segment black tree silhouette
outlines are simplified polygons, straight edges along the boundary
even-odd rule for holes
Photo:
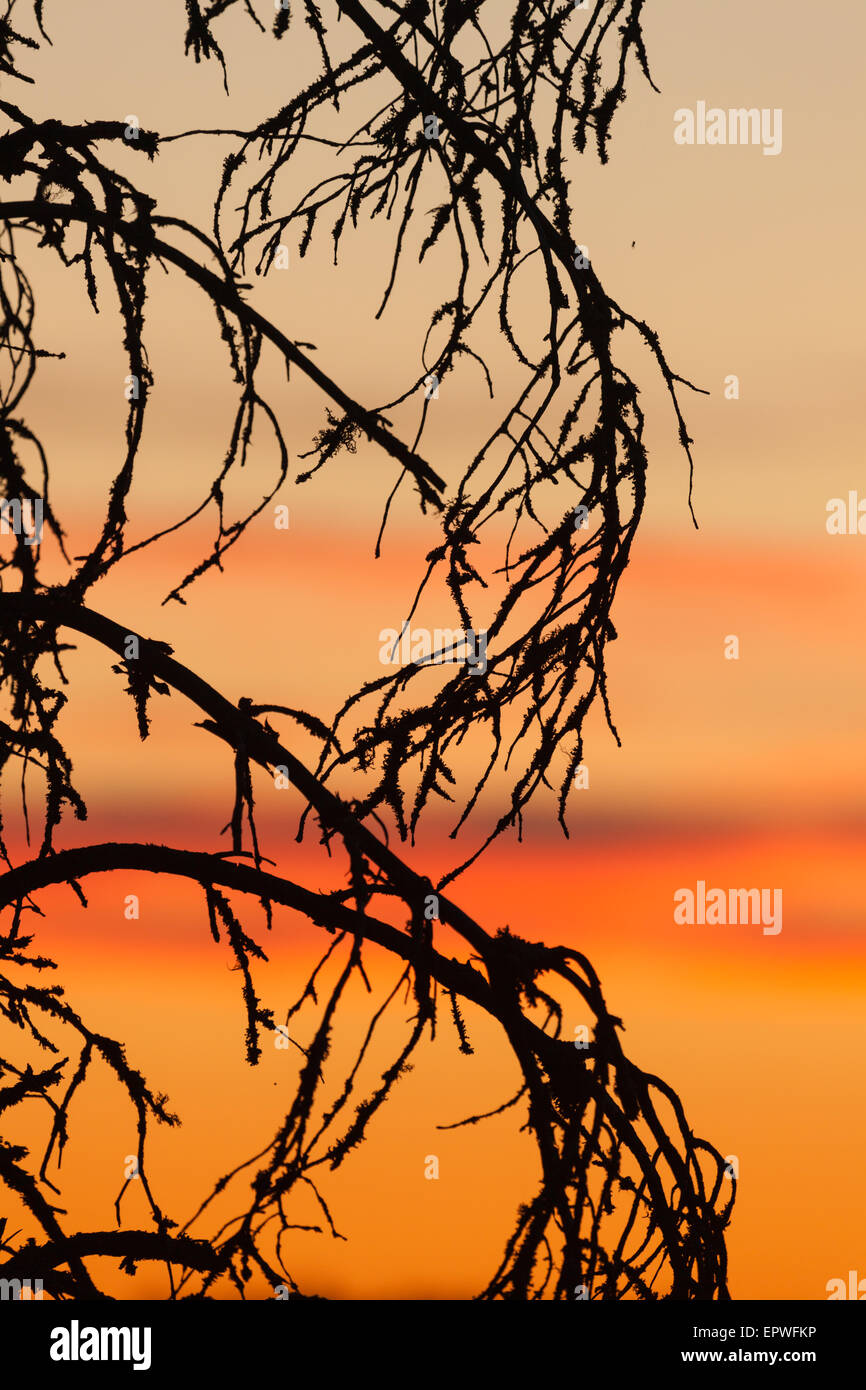
[[[612,728],[603,665],[614,597],[642,514],[646,460],[638,387],[615,361],[616,334],[631,332],[646,344],[670,394],[682,446],[692,466],[677,386],[654,331],[605,293],[577,234],[567,160],[593,143],[603,161],[632,56],[649,82],[639,0],[596,0],[584,11],[555,0],[421,0],[415,4],[301,1],[277,9],[274,36],[302,20],[318,42],[322,73],[255,129],[214,131],[229,143],[209,233],[167,214],[107,160],[119,144],[154,160],[168,140],[194,140],[199,132],[162,136],[115,121],[37,120],[5,98],[0,170],[10,192],[0,206],[0,292],[4,314],[0,477],[6,501],[43,505],[45,524],[70,568],[64,583],[41,582],[42,538],[20,526],[2,563],[0,772],[35,772],[44,782],[44,818],[37,857],[16,865],[0,839],[7,870],[0,881],[0,1001],[15,1060],[0,1061],[0,1108],[47,1106],[51,1131],[40,1161],[23,1146],[0,1140],[0,1175],[30,1227],[19,1246],[0,1228],[0,1279],[39,1278],[56,1299],[101,1297],[92,1261],[111,1255],[131,1274],[142,1261],[166,1265],[172,1298],[244,1293],[254,1272],[301,1295],[291,1269],[292,1195],[313,1191],[327,1231],[338,1234],[316,1170],[347,1161],[446,1006],[460,1052],[472,1052],[472,1017],[489,1015],[520,1070],[519,1090],[488,1115],[519,1106],[538,1152],[539,1186],[524,1204],[482,1298],[728,1298],[724,1235],[735,1187],[717,1150],[693,1135],[674,1089],[626,1058],[593,968],[582,953],[483,928],[442,891],[500,832],[520,827],[524,808],[559,764],[559,821],[583,753],[583,720],[598,699]],[[288,478],[289,454],[278,416],[256,384],[264,351],[308,377],[330,402],[300,482],[364,439],[395,461],[393,492],[407,479],[440,529],[404,623],[408,628],[424,590],[442,580],[462,633],[485,633],[486,662],[461,660],[452,641],[349,694],[332,720],[282,705],[227,700],[157,641],[94,611],[88,596],[119,561],[214,509],[216,544],[167,596],[183,604],[196,579],[222,561]],[[241,976],[249,1064],[259,1061],[262,1035],[279,1028],[258,994],[252,970],[267,957],[248,920],[258,908],[266,931],[289,908],[328,933],[321,960],[287,1017],[303,1014],[309,1028],[293,1100],[270,1144],[216,1183],[189,1220],[175,1221],[155,1199],[146,1146],[151,1122],[178,1122],[116,1040],[92,1030],[57,983],[40,983],[54,963],[34,953],[39,890],[64,882],[86,903],[82,879],[119,869],[180,877],[200,886],[214,942],[225,941]],[[61,735],[70,633],[114,653],[146,739],[154,696],[176,693],[230,752],[235,782],[230,849],[195,852],[161,844],[107,843],[67,849],[56,843],[64,815],[87,816]],[[418,259],[450,242],[454,281],[427,326],[420,371],[397,397],[370,407],[353,399],[306,351],[245,300],[246,274],[265,275],[295,229],[300,256],[329,216],[335,255],[364,213],[397,225],[380,315],[393,293],[418,220]],[[29,234],[84,278],[93,305],[112,287],[132,381],[121,451],[100,536],[88,554],[69,560],[49,494],[49,459],[20,410],[42,352],[33,336],[34,300],[20,248]],[[129,543],[127,508],[153,384],[144,338],[147,277],[154,264],[180,272],[213,305],[239,395],[227,451],[200,506],[144,541]],[[153,1229],[124,1229],[119,1195],[116,1230],[68,1231],[48,1171],[69,1141],[71,1102],[97,1059],[108,1065],[135,1110],[139,1170]],[[521,385],[451,485],[420,454],[433,389],[464,366],[494,385],[483,351],[494,329],[510,350]],[[326,850],[344,856],[346,888],[324,892],[270,871],[255,827],[254,776],[284,774],[304,802],[298,837],[314,822]],[[458,804],[457,837],[497,768],[506,771],[510,796],[464,864],[432,881],[389,847],[383,816],[410,840],[432,793]],[[387,953],[397,964],[390,992],[371,999],[368,1031],[342,1077],[328,1058],[346,994],[371,952]],[[232,520],[225,504],[226,480],[246,462],[260,420],[276,440],[277,471],[260,504]],[[187,52],[231,66],[216,29],[239,0],[187,1]],[[360,1083],[374,1034],[409,993],[413,1006],[400,1047],[374,1084]],[[520,318],[520,272],[541,265],[546,320],[534,343]],[[11,28],[12,0],[0,28],[0,66],[9,77],[28,82],[19,56],[38,41]],[[313,142],[328,162],[325,175],[299,198],[285,190],[298,152]],[[319,765],[308,769],[269,721],[283,718],[321,741]],[[590,1011],[595,1035],[582,1050],[561,1035],[569,1000]],[[488,740],[481,776],[462,789],[452,755],[465,742],[478,750]],[[217,1229],[206,1229],[215,1197],[237,1192],[238,1215]],[[430,666],[451,668],[431,692]],[[502,589],[488,620],[483,598]],[[32,15],[43,43],[43,4]],[[261,28],[253,3],[239,6]]]

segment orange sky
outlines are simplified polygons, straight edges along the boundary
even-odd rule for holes
[[[625,1019],[628,1056],[676,1087],[694,1130],[740,1161],[740,1188],[728,1245],[734,1298],[823,1298],[826,1282],[862,1262],[866,1229],[860,1185],[864,1132],[863,1015],[864,553],[866,538],[826,535],[825,501],[862,486],[861,341],[851,303],[860,285],[856,166],[863,17],[844,6],[766,3],[666,0],[650,7],[647,39],[659,97],[635,81],[614,130],[610,166],[580,162],[587,243],[609,292],[658,328],[673,366],[714,394],[683,401],[696,443],[695,533],[670,410],[644,359],[651,484],[645,521],[613,612],[619,638],[608,650],[610,691],[622,749],[595,715],[588,726],[589,791],[576,795],[566,842],[540,802],[522,846],[503,842],[459,881],[452,894],[486,926],[580,947],[599,971],[609,1007]],[[176,655],[226,693],[330,713],[347,691],[376,674],[379,629],[399,625],[435,530],[401,501],[380,562],[371,551],[393,467],[368,448],[341,458],[307,487],[286,486],[291,530],[277,533],[265,519],[181,607],[159,603],[210,542],[208,521],[121,566],[91,597],[92,605],[137,631],[172,642]],[[199,900],[188,886],[119,874],[88,881],[89,914],[63,889],[45,893],[37,946],[60,962],[66,989],[96,1027],[129,1036],[129,1056],[184,1116],[183,1130],[154,1135],[158,1192],[177,1212],[271,1135],[279,1117],[286,1054],[268,1051],[257,1073],[244,1066],[238,980],[208,936]],[[379,1117],[372,1140],[328,1182],[327,1196],[348,1244],[298,1234],[291,1264],[310,1291],[361,1297],[470,1297],[495,1269],[517,1205],[534,1189],[533,1153],[508,1116],[455,1134],[434,1128],[506,1098],[514,1071],[498,1040],[476,1023],[485,1045],[471,1060],[460,1056],[446,1027]],[[82,639],[67,661],[76,692],[63,724],[92,820],[68,826],[64,845],[118,837],[213,849],[230,811],[231,767],[177,696],[152,703],[153,739],[138,743],[131,708],[105,654]],[[46,7],[54,48],[28,61],[45,112],[71,118],[136,113],[160,130],[260,118],[278,104],[287,50],[236,27],[243,53],[227,104],[215,70],[183,59],[180,27],[133,4],[86,0],[99,58],[86,60],[71,12]],[[74,278],[34,259],[41,341],[70,355],[44,364],[27,403],[55,461],[55,499],[77,554],[92,540],[116,453],[124,371],[110,315],[95,321]],[[196,297],[175,281],[154,283],[149,310],[157,382],[132,521],[137,536],[198,499],[222,453],[232,400],[220,346]],[[318,360],[368,402],[386,397],[418,355],[416,318],[438,286],[410,273],[387,321],[370,327],[387,255],[367,228],[332,272],[328,245],[253,296],[279,323],[317,344]],[[108,1226],[133,1126],[100,1079],[79,1100],[63,1175],[70,1220]],[[784,108],[785,146],[778,160],[751,150],[682,149],[671,140],[672,111],[700,100]],[[752,927],[676,927],[672,893],[698,881],[784,889],[784,930],[773,938]],[[222,152],[175,145],[161,157],[152,178],[179,216],[205,205]],[[453,483],[478,405],[478,378],[468,373],[439,403],[427,454]],[[272,971],[258,974],[266,1005],[283,1009],[311,956],[313,932],[284,914],[275,937]],[[289,802],[270,801],[260,792],[264,850],[314,888],[322,870],[313,846],[295,847]],[[322,422],[323,400],[299,378],[278,394],[295,460]],[[456,850],[438,820],[426,827],[411,861],[436,879],[478,842],[483,814]],[[273,456],[263,442],[245,486],[254,497],[271,475]],[[15,856],[25,856],[10,785],[3,810]],[[141,921],[123,920],[123,896],[141,894]],[[726,373],[741,375],[741,400],[723,400]],[[358,997],[345,1016],[347,1040],[365,1015]],[[440,1181],[424,1181],[424,1157],[440,1156]],[[726,635],[740,636],[740,661],[723,659]]]

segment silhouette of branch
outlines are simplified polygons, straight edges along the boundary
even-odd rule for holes
[[[724,1247],[721,1237],[731,1205],[716,1211],[725,1165],[713,1149],[693,1139],[675,1094],[657,1079],[639,1072],[623,1055],[594,971],[579,953],[530,945],[505,930],[492,937],[443,895],[438,898],[438,922],[454,929],[482,962],[487,980],[468,962],[451,961],[433,948],[432,938],[403,933],[368,912],[349,909],[338,894],[313,893],[263,870],[215,856],[157,846],[107,844],[57,852],[8,871],[0,881],[0,905],[15,906],[17,925],[23,904],[41,887],[119,868],[183,875],[206,886],[215,936],[214,884],[255,894],[260,900],[290,906],[329,931],[353,939],[352,955],[329,1002],[306,1060],[296,1103],[255,1181],[256,1201],[222,1251],[222,1263],[205,1277],[202,1294],[234,1258],[260,1260],[252,1228],[313,1167],[326,1160],[336,1167],[363,1137],[368,1122],[392,1088],[436,1010],[430,982],[492,1014],[502,1025],[522,1071],[529,1099],[529,1122],[538,1143],[543,1176],[540,1194],[522,1213],[502,1265],[485,1296],[531,1297],[536,1258],[553,1222],[564,1245],[555,1296],[565,1297],[571,1281],[597,1283],[603,1297],[620,1296],[625,1288],[652,1297],[647,1263],[634,1269],[622,1253],[611,1266],[598,1240],[589,1260],[581,1224],[592,1202],[590,1165],[601,1165],[623,1191],[634,1191],[633,1208],[645,1206],[661,1240],[652,1262],[671,1265],[671,1297],[724,1296]],[[301,1149],[289,1160],[288,1135],[307,1130],[335,1008],[350,972],[361,968],[360,941],[377,943],[405,961],[415,975],[419,1012],[408,1044],[341,1140],[321,1154]],[[208,727],[264,765],[285,764],[327,828],[341,834],[353,864],[353,893],[365,906],[378,894],[402,898],[417,928],[420,904],[431,886],[386,848],[251,715],[234,707],[168,655],[163,643],[142,643],[142,658],[148,681],[155,676],[192,699],[212,717]],[[61,620],[119,651],[128,635],[108,618],[43,596],[0,595],[0,626],[28,614],[57,625]],[[563,1011],[536,982],[541,972],[551,972],[576,989],[595,1016],[595,1043],[582,1054],[545,1027]],[[655,1110],[651,1092],[658,1091],[675,1110],[683,1151],[670,1139]],[[248,1059],[255,1063],[259,1049],[249,1044],[257,1025],[273,1026],[248,983]],[[320,1138],[341,1111],[352,1090],[351,1079],[315,1137]],[[261,952],[244,932],[232,944],[241,961]],[[708,1192],[697,1156],[702,1150],[714,1164],[717,1178]],[[541,1027],[525,1016],[525,1008],[540,1005],[546,1009],[547,1023]],[[225,924],[239,925],[224,899],[215,904]],[[639,1166],[640,1186],[622,1169],[625,1156]],[[675,1187],[670,1197],[658,1170],[663,1162]],[[649,1128],[652,1146],[638,1137],[637,1118]],[[140,1163],[143,1169],[145,1117],[140,1117]],[[379,871],[371,878],[359,862],[360,856]],[[596,1107],[592,1127],[584,1121],[588,1105]],[[572,1185],[577,1193],[573,1209],[567,1194]],[[701,1230],[699,1243],[684,1232]]]
[[[0,1115],[36,1105],[52,1119],[38,1173],[26,1147],[0,1140],[0,1177],[41,1233],[16,1249],[3,1237],[0,1277],[42,1276],[56,1299],[103,1297],[87,1261],[110,1255],[131,1275],[140,1261],[166,1265],[171,1299],[247,1291],[253,1274],[300,1297],[286,1242],[297,1228],[341,1239],[315,1170],[339,1167],[361,1144],[422,1042],[435,1040],[443,994],[460,1054],[473,1053],[474,1009],[494,1020],[515,1062],[513,1097],[466,1124],[521,1106],[540,1172],[482,1298],[728,1298],[725,1231],[736,1188],[718,1151],[693,1135],[676,1092],[625,1056],[594,969],[582,953],[483,928],[441,890],[504,829],[521,826],[524,809],[559,766],[558,817],[566,834],[566,804],[583,752],[583,721],[597,700],[615,737],[604,669],[612,606],[643,511],[647,464],[638,386],[616,360],[617,333],[629,331],[647,349],[671,399],[691,482],[693,462],[677,391],[694,386],[668,366],[657,332],[606,294],[580,236],[565,157],[594,147],[604,162],[631,59],[652,86],[641,26],[643,0],[598,0],[580,21],[565,0],[471,1],[293,0],[272,21],[277,40],[300,11],[315,44],[322,71],[254,129],[211,132],[240,143],[225,159],[214,198],[212,235],[168,215],[101,154],[131,142],[123,122],[38,120],[2,99],[12,129],[0,138],[0,170],[14,193],[0,207],[0,494],[43,506],[47,527],[66,559],[63,529],[49,500],[49,459],[20,408],[44,350],[33,340],[34,298],[16,239],[26,229],[81,275],[94,309],[109,277],[131,375],[123,445],[100,536],[65,584],[41,583],[42,535],[18,534],[0,569],[18,584],[0,591],[0,773],[20,768],[23,823],[31,840],[24,774],[36,769],[45,782],[43,834],[36,858],[14,866],[2,837],[0,892],[0,1016],[52,1065],[0,1059]],[[399,635],[410,634],[400,668],[350,693],[330,722],[286,704],[232,703],[155,641],[85,606],[86,593],[120,560],[216,507],[220,529],[212,551],[167,596],[176,600],[241,537],[287,477],[289,456],[278,416],[255,386],[264,343],[315,383],[338,409],[312,443],[304,482],[364,435],[400,464],[377,542],[377,556],[396,492],[408,473],[439,531]],[[42,888],[65,882],[86,907],[80,878],[119,870],[179,876],[201,887],[208,928],[239,974],[248,1064],[260,1063],[262,1033],[280,1031],[253,978],[268,955],[229,895],[258,900],[266,933],[286,907],[324,929],[329,941],[288,1015],[298,1070],[296,1091],[271,1141],[219,1179],[182,1226],[158,1202],[148,1168],[149,1126],[179,1121],[126,1056],[125,1044],[91,1029],[56,984],[40,983],[54,962],[32,953]],[[63,814],[87,815],[59,729],[68,694],[44,680],[49,661],[65,688],[63,629],[90,637],[117,656],[142,739],[150,737],[150,701],[173,691],[189,699],[230,752],[234,787],[229,855],[134,843],[56,848]],[[364,211],[396,227],[377,318],[387,312],[413,239],[419,264],[438,247],[451,281],[421,336],[420,369],[392,400],[365,409],[244,296],[247,259],[266,275],[285,236],[298,230],[300,256],[332,211],[334,257]],[[126,544],[127,508],[153,381],[144,341],[147,274],[153,264],[178,268],[211,302],[240,394],[226,454],[201,505],[136,545]],[[69,1141],[70,1108],[100,1059],[131,1103],[137,1135],[136,1167],[154,1231],[64,1232],[48,1172]],[[255,822],[253,767],[285,770],[312,818],[345,858],[345,888],[316,892],[268,869]],[[465,366],[494,399],[497,375],[486,363],[492,314],[518,385],[468,446],[452,488],[419,454],[437,388]],[[499,769],[508,772],[507,802],[471,856],[433,885],[370,828],[388,811],[402,839],[411,838],[432,795],[461,803],[455,838]],[[273,432],[279,458],[276,482],[246,517],[226,519],[224,482],[248,458],[257,417]],[[214,28],[240,0],[187,1],[186,52],[219,63],[227,89],[232,47]],[[439,582],[461,626],[416,655],[409,625]],[[331,1045],[355,982],[371,996],[366,1033],[340,1074]],[[267,714],[285,714],[322,742],[318,765],[310,771],[267,722]],[[299,197],[280,181],[310,142],[331,162]],[[26,82],[17,54],[39,43],[11,29],[12,0],[0,30],[0,71]],[[481,776],[463,789],[450,764],[456,748],[490,740]],[[566,1008],[592,1020],[593,1039],[580,1047],[562,1037]],[[322,1226],[299,1225],[289,1207],[297,1194],[315,1198]],[[372,1076],[375,1034],[390,1019],[389,1064]],[[545,311],[541,326],[523,325],[527,277]],[[364,957],[372,948],[397,979],[371,984]],[[484,635],[484,662],[460,659],[460,637]],[[138,128],[131,143],[151,160],[165,141]],[[338,769],[353,774],[351,802],[330,790]],[[431,693],[429,666],[447,662],[456,670]],[[21,455],[28,449],[42,477],[37,491]],[[342,21],[339,62],[330,51],[336,22]],[[129,1175],[114,1202],[119,1227]],[[349,131],[345,112],[359,108],[362,122]],[[216,1216],[224,1196],[236,1214]],[[43,39],[42,4],[32,9]]]
[[[615,362],[614,335],[629,325],[650,350],[672,402],[689,469],[689,506],[693,463],[677,387],[697,389],[668,366],[656,332],[605,294],[590,258],[582,254],[563,161],[568,123],[579,153],[593,131],[600,157],[606,159],[613,115],[624,97],[629,55],[652,85],[641,28],[642,0],[602,0],[581,17],[569,6],[521,1],[503,12],[501,5],[380,4],[391,24],[386,28],[362,0],[316,11],[325,72],[247,136],[226,163],[215,212],[217,236],[229,262],[243,273],[250,248],[261,245],[255,273],[265,272],[288,229],[300,224],[302,257],[325,208],[340,209],[332,231],[335,256],[348,226],[357,226],[362,207],[389,220],[403,202],[388,281],[377,317],[387,307],[423,189],[445,185],[419,252],[419,262],[450,231],[456,269],[455,285],[432,316],[424,342],[422,373],[382,410],[411,402],[431,376],[438,386],[468,356],[481,364],[492,394],[493,381],[468,332],[497,287],[501,333],[527,375],[525,386],[468,463],[441,520],[443,541],[429,552],[424,576],[397,631],[408,630],[422,596],[438,576],[456,610],[461,633],[485,633],[485,666],[462,660],[449,636],[418,659],[402,655],[398,672],[365,682],[338,710],[331,729],[345,747],[335,756],[326,745],[319,767],[326,777],[342,766],[374,781],[358,809],[361,816],[390,810],[402,838],[412,838],[431,795],[456,802],[459,792],[451,756],[470,735],[476,746],[486,731],[490,755],[451,832],[456,838],[497,766],[509,773],[510,803],[459,872],[508,827],[520,829],[522,813],[560,759],[558,817],[566,834],[566,806],[583,756],[583,720],[598,698],[616,740],[606,687],[603,651],[616,634],[610,610],[642,514],[647,464],[637,386]],[[334,151],[351,155],[286,211],[271,213],[278,183],[303,140],[324,139],[309,123],[364,87],[375,93],[373,113]],[[517,272],[535,256],[540,260],[550,315],[534,354],[517,343],[511,313]],[[477,611],[490,586],[481,534],[504,522],[508,536],[504,560],[507,593],[486,621]],[[226,194],[254,156],[266,165],[245,191],[234,236],[221,227]],[[349,19],[365,42],[338,65],[327,56],[330,18]],[[575,535],[575,505],[555,512],[551,489],[565,484],[585,512],[586,537]],[[477,296],[470,293],[473,237],[486,269]],[[430,696],[430,667],[441,663],[457,670]],[[489,257],[491,209],[499,207],[499,259]],[[448,335],[434,361],[425,361],[431,334],[442,327]],[[542,540],[514,551],[527,524],[542,531]],[[460,57],[460,42],[479,38],[482,56]],[[273,21],[277,39],[289,29],[291,6]],[[417,446],[431,414],[426,394],[416,435]],[[200,19],[211,39],[219,11]],[[491,33],[507,35],[497,49],[484,28],[489,15]],[[592,470],[585,482],[577,474],[585,462]]]
[[[271,874],[213,856],[149,845],[109,844],[64,851],[13,870],[3,877],[0,907],[19,902],[41,887],[119,868],[182,875],[205,885],[218,883],[290,906],[330,931],[355,936],[354,954],[362,937],[403,958],[428,980],[432,977],[454,995],[479,1006],[499,1020],[520,1063],[530,1098],[529,1121],[538,1141],[543,1171],[542,1192],[522,1214],[502,1266],[486,1295],[529,1297],[534,1262],[551,1221],[559,1226],[565,1246],[557,1297],[569,1289],[569,1280],[587,1278],[586,1242],[580,1235],[581,1217],[589,1199],[589,1164],[607,1167],[608,1180],[635,1194],[629,1226],[642,1203],[664,1240],[661,1247],[673,1270],[671,1297],[724,1295],[724,1256],[720,1238],[731,1206],[715,1211],[725,1165],[712,1149],[693,1139],[675,1094],[658,1079],[639,1072],[623,1055],[591,967],[574,952],[532,946],[502,931],[493,939],[474,923],[475,938],[482,943],[487,982],[470,964],[461,964],[364,913],[349,910],[335,898],[314,894]],[[545,997],[535,983],[541,971],[550,971],[578,988],[596,1012],[596,1042],[578,1057],[573,1046],[526,1018],[520,1000],[533,1004]],[[254,1213],[263,1215],[268,1203],[282,1197],[302,1171],[326,1160],[335,1167],[364,1133],[370,1101],[342,1141],[315,1158],[311,1148],[285,1173],[284,1135],[277,1136],[269,1165],[256,1176]],[[246,1215],[243,1234],[231,1238],[212,1267],[181,1258],[181,1247],[116,1243],[126,1259],[161,1258],[191,1269],[207,1268],[206,1288],[240,1249],[249,1253],[253,1215]],[[604,1273],[601,1297],[621,1296],[621,1281],[651,1297],[651,1287],[622,1255],[609,1267],[598,1248],[589,1264],[592,1274]],[[654,1089],[673,1106],[684,1151],[682,1155],[659,1121],[651,1093]],[[701,1149],[715,1162],[717,1180],[707,1193],[697,1157]],[[638,1189],[623,1169],[624,1157],[638,1162],[643,1181]],[[669,1197],[658,1169],[663,1159],[676,1182]],[[656,1145],[654,1154],[638,1135],[638,1120],[647,1126]],[[386,1095],[405,1062],[405,1055],[384,1079]],[[571,1185],[584,1189],[573,1211],[565,1194]],[[593,1134],[583,1119],[589,1103],[597,1109]],[[603,1127],[613,1150],[606,1157],[598,1142]],[[568,961],[582,964],[586,977],[578,978]],[[308,1056],[309,1075],[317,1075],[316,1056]],[[693,1253],[695,1231],[702,1233]]]

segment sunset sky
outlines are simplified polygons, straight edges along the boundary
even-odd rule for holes
[[[609,691],[621,749],[595,709],[586,727],[590,789],[574,795],[566,840],[551,797],[533,806],[522,843],[505,836],[448,891],[487,928],[576,947],[593,961],[630,1058],[677,1089],[694,1132],[739,1161],[739,1192],[727,1243],[734,1299],[825,1299],[826,1281],[866,1267],[862,1156],[866,1139],[864,853],[866,536],[828,536],[826,503],[865,486],[862,415],[861,128],[863,13],[835,0],[818,10],[800,0],[648,0],[645,27],[655,94],[635,72],[614,124],[609,165],[574,154],[570,174],[584,242],[607,292],[658,331],[672,368],[711,394],[682,396],[696,459],[693,527],[675,417],[647,353],[631,346],[625,360],[643,389],[650,465],[647,510],[612,612],[618,635],[607,651]],[[299,458],[324,422],[325,400],[307,380],[264,364],[290,447],[289,531],[275,530],[269,511],[179,605],[161,601],[211,545],[213,515],[122,563],[89,597],[90,605],[134,630],[171,643],[176,657],[228,696],[306,709],[328,720],[347,693],[378,674],[379,630],[400,625],[438,532],[403,489],[377,561],[372,550],[395,465],[367,443],[298,487]],[[210,937],[199,891],[144,874],[89,879],[87,912],[65,887],[45,891],[36,943],[93,1027],[125,1037],[129,1056],[185,1120],[181,1129],[152,1134],[160,1199],[184,1220],[217,1177],[266,1143],[284,1112],[286,1054],[268,1050],[258,1070],[245,1066],[239,979]],[[468,1130],[435,1129],[508,1098],[517,1072],[501,1038],[478,1022],[476,1056],[463,1058],[447,1028],[421,1053],[356,1156],[323,1183],[343,1241],[298,1233],[291,1268],[307,1291],[361,1298],[471,1298],[494,1272],[519,1204],[535,1192],[535,1154],[510,1113]],[[137,117],[159,133],[253,123],[274,112],[315,60],[306,38],[276,43],[239,17],[226,23],[230,96],[216,66],[183,57],[183,4],[85,0],[73,9],[47,0],[45,24],[54,45],[26,58],[36,88],[13,97],[35,114],[72,120]],[[62,727],[91,816],[62,830],[62,846],[117,838],[215,850],[231,811],[232,763],[178,696],[151,702],[152,739],[139,743],[131,704],[106,652],[81,638],[65,663],[72,691]],[[79,556],[98,534],[123,422],[125,365],[111,308],[94,317],[80,281],[29,240],[25,260],[37,294],[37,340],[67,357],[41,363],[25,412],[53,460],[52,501]],[[445,269],[408,266],[392,308],[376,323],[394,229],[362,223],[335,269],[326,225],[307,257],[256,286],[249,298],[363,402],[388,400],[419,367],[425,323]],[[156,382],[133,500],[131,535],[141,539],[198,504],[222,459],[235,400],[213,313],[176,273],[154,272],[148,304],[148,344]],[[125,1155],[134,1149],[133,1115],[101,1076],[80,1094],[62,1171],[64,1204],[83,1229],[111,1226]],[[165,201],[162,211],[208,224],[226,141],[208,136],[165,145],[151,171],[130,154],[123,165]],[[783,109],[783,152],[675,145],[674,111],[706,104]],[[673,893],[696,884],[783,889],[784,927],[674,925]],[[423,452],[453,486],[476,439],[483,385],[471,364],[446,382]],[[257,977],[265,1004],[283,1013],[316,957],[315,929],[284,912]],[[407,859],[436,882],[480,844],[506,785],[500,778],[455,845],[451,820],[432,812]],[[321,886],[323,856],[314,839],[295,845],[298,802],[274,803],[265,777],[258,782],[264,852],[309,888]],[[277,465],[263,431],[237,504],[262,496]],[[14,861],[27,859],[15,782],[3,783],[4,830]],[[505,398],[518,384],[517,366],[491,342]],[[360,991],[346,1009],[346,1047],[370,1009]],[[159,1269],[115,1286],[164,1296]],[[315,745],[280,725],[310,766]],[[130,1191],[126,1220],[146,1219],[139,1192]],[[140,920],[123,919],[128,893],[141,896]],[[426,1155],[440,1157],[440,1180],[424,1180]],[[723,396],[728,375],[739,377],[739,400]],[[739,637],[739,660],[724,659],[729,636]],[[65,570],[45,548],[52,577]]]

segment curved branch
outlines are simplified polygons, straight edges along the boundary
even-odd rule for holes
[[[276,733],[239,709],[203,679],[169,655],[167,644],[143,640],[137,665],[146,675],[155,676],[188,698],[214,721],[214,731],[236,750],[243,748],[245,755],[264,768],[285,765],[291,781],[315,809],[324,825],[340,834],[353,847],[383,871],[409,902],[421,903],[431,890],[430,881],[415,872],[353,815],[352,809],[326,788],[306,766],[281,743]],[[40,621],[66,627],[87,635],[122,657],[130,630],[91,609],[50,594],[0,593],[0,630],[6,619]],[[455,904],[439,894],[440,918],[482,953],[489,942],[488,934]]]
[[[279,876],[244,864],[237,864],[218,855],[178,849],[162,845],[132,842],[108,842],[63,850],[18,866],[0,876],[0,909],[18,903],[40,888],[80,879],[86,875],[123,869],[183,877],[200,884],[213,884],[235,889],[293,909],[323,928],[360,935],[435,977],[444,988],[461,993],[496,1018],[499,1014],[488,982],[472,966],[442,956],[439,952],[378,919],[346,906],[327,894],[316,893]],[[534,1024],[528,1024],[532,1031],[549,1040]],[[478,927],[489,945],[492,940]]]

